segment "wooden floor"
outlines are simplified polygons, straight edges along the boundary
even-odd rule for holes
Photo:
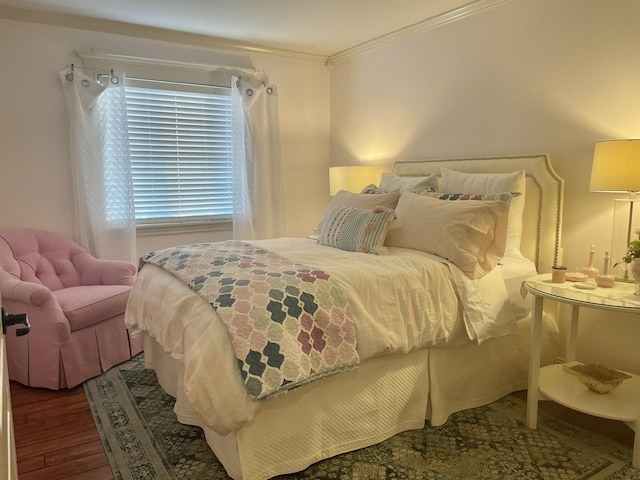
[[[11,382],[11,389],[18,462],[19,480],[53,480],[57,479],[90,480],[113,480],[113,475],[108,464],[83,388],[79,387],[70,390],[52,391],[25,387],[15,382]],[[633,445],[634,432],[621,422],[607,420],[579,413],[551,402],[540,402],[541,407],[553,414],[570,422],[614,439],[629,447]],[[526,400],[526,391],[516,393],[521,398]]]
[[[110,468],[82,386],[67,390],[55,391],[25,387],[15,382],[10,383],[18,464],[19,480],[53,480],[57,479],[90,480],[113,480],[114,477]]]

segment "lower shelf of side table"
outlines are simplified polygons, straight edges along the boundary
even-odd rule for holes
[[[633,424],[638,420],[640,412],[640,376],[633,375],[614,390],[605,394],[599,394],[591,391],[579,381],[576,376],[565,371],[562,364],[552,365],[541,368],[539,380],[539,391],[543,396],[567,407],[584,413],[604,418],[621,421]]]

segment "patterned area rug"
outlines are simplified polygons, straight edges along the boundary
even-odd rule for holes
[[[618,443],[567,424],[541,412],[538,429],[532,430],[524,425],[526,404],[518,398],[508,396],[489,405],[453,414],[444,426],[435,428],[427,424],[424,429],[401,433],[378,445],[338,456],[312,465],[303,472],[277,477],[281,480],[298,479],[376,480],[393,479],[422,479],[435,480],[468,479],[532,479],[543,480],[598,479],[640,479],[640,470],[630,465],[631,451]],[[153,370],[144,369],[143,353],[131,360],[86,383],[85,390],[116,480],[145,479],[216,480],[229,478],[207,445],[201,428],[179,424],[172,411],[174,400],[162,391]]]

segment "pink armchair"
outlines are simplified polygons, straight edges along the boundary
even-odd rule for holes
[[[14,327],[9,327],[6,336],[9,378],[29,386],[57,389],[73,387],[142,352],[143,337],[130,338],[124,322],[124,313],[135,274],[135,267],[128,262],[97,259],[74,242],[56,233],[30,229],[0,231],[0,297],[7,313],[27,313],[31,327],[28,335],[18,336],[13,332]]]

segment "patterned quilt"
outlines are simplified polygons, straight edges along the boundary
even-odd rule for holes
[[[153,252],[140,259],[140,269],[147,263],[154,264],[170,272],[206,300],[217,312],[227,328],[247,392],[253,399],[267,398],[322,377],[355,368],[359,361],[356,345],[356,330],[345,295],[326,272],[293,262],[284,257],[252,244],[232,240],[222,242],[179,246]]]

